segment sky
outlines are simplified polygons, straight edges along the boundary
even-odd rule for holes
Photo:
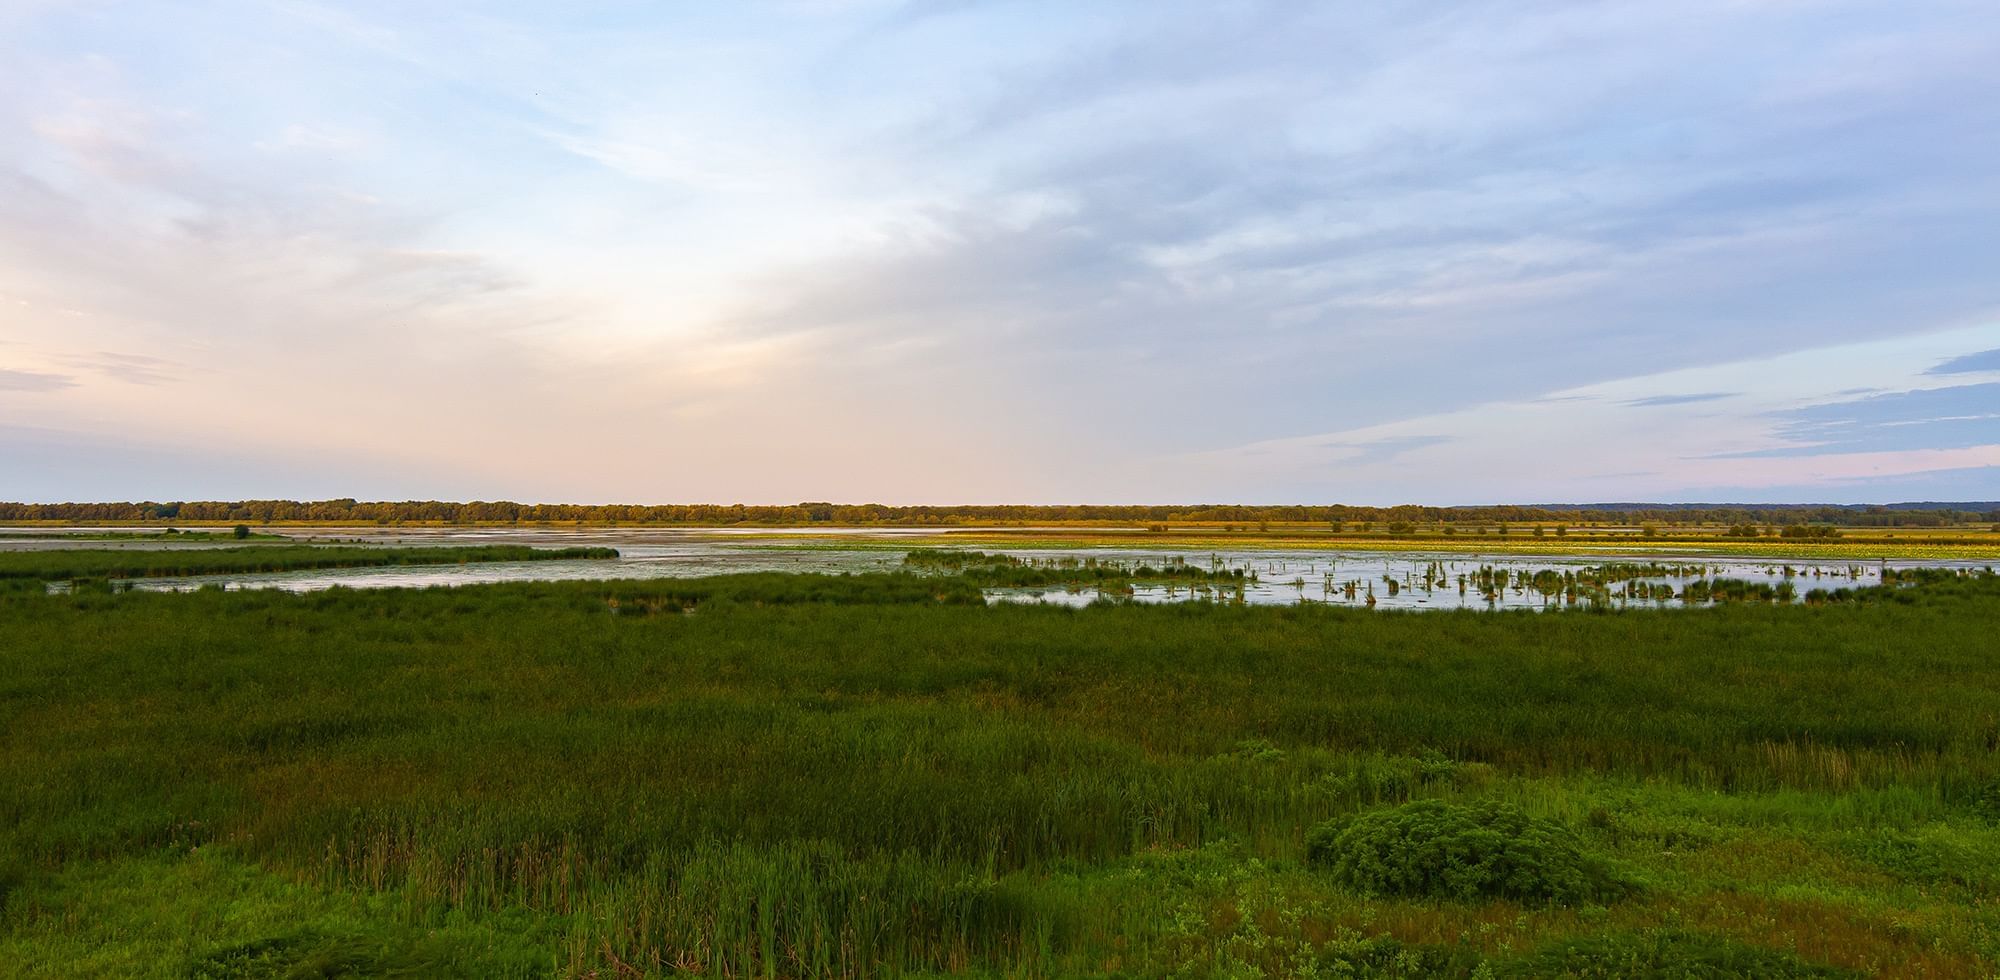
[[[352,498],[597,502],[1169,503],[1836,502],[2000,499],[2000,25],[1989,0],[1328,3],[1147,0],[797,0],[759,3],[137,2],[0,0],[0,500]]]

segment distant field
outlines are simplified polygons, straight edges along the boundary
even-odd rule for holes
[[[246,547],[192,550],[136,549],[0,551],[0,579],[56,580],[155,577],[290,571],[304,569],[377,567],[577,559],[612,559],[619,553],[609,548],[535,548],[514,546],[445,547],[439,548],[408,547],[382,548],[291,545],[287,546],[252,545]]]
[[[1964,523],[1932,527],[1679,524],[1578,521],[1401,523],[1397,522],[1201,521],[1141,522],[1102,520],[1006,520],[967,518],[919,523],[883,522],[847,525],[822,522],[759,521],[725,525],[603,521],[399,521],[365,525],[377,531],[402,527],[415,531],[479,528],[537,531],[640,529],[724,532],[754,530],[767,542],[819,541],[836,548],[939,546],[1084,548],[1138,546],[1183,549],[1308,548],[1365,551],[1553,555],[1601,552],[1850,560],[2000,560],[2000,523]],[[271,521],[258,525],[261,535],[272,529],[352,529],[352,522]],[[228,521],[186,523],[191,527],[220,527]],[[22,526],[61,527],[61,523],[27,521]]]
[[[983,606],[976,582],[879,574],[326,592],[0,594],[0,963],[29,976],[842,976],[958,973],[995,976],[1992,976],[2000,952],[2000,579],[1959,576],[1816,608],[1747,603],[1685,612],[1383,614],[1323,608]]]
[[[1685,532],[1647,536],[1634,530],[1594,529],[1540,535],[1515,527],[1506,535],[1489,532],[1336,533],[1323,529],[1274,527],[1268,530],[1173,526],[1162,530],[1123,528],[964,528],[935,534],[872,539],[865,536],[832,540],[802,528],[795,536],[777,532],[761,540],[790,542],[820,541],[823,547],[895,549],[946,546],[997,548],[1143,548],[1232,551],[1261,548],[1510,555],[1631,554],[1646,555],[1700,555],[1869,561],[2000,560],[2000,535],[1978,529],[1856,530],[1820,538],[1732,537],[1722,533]]]

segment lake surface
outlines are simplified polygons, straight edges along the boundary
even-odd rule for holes
[[[1198,600],[1268,604],[1311,603],[1393,609],[1543,609],[1603,601],[1618,605],[1679,605],[1688,582],[1730,579],[1779,587],[1788,582],[1796,599],[1810,591],[1879,584],[1883,568],[1984,567],[1990,562],[1916,561],[1869,562],[1769,558],[1665,557],[1658,554],[1537,556],[1295,549],[1180,550],[1134,547],[1066,549],[987,547],[982,549],[1049,566],[1085,561],[1160,568],[1173,563],[1245,572],[1240,585],[1144,584],[1109,597],[1138,603]],[[987,533],[990,529],[757,529],[646,529],[384,528],[277,530],[301,542],[410,546],[484,545],[605,546],[620,550],[620,559],[313,570],[130,580],[123,585],[140,590],[192,590],[206,585],[310,591],[331,588],[428,587],[522,581],[684,578],[743,572],[859,572],[896,570],[903,564],[898,538]],[[51,532],[0,528],[0,550],[110,547],[239,548],[236,542],[114,542],[53,538]],[[990,601],[1085,605],[1101,597],[1097,588],[989,589]]]

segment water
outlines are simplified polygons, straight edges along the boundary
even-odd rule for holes
[[[1790,582],[1797,602],[1812,590],[1879,585],[1883,568],[1982,567],[1979,562],[1871,562],[1601,555],[1531,556],[1285,550],[1222,552],[1178,556],[1200,568],[1244,569],[1242,585],[1139,584],[1110,598],[1147,603],[1197,600],[1269,605],[1315,604],[1383,609],[1540,609],[1586,605],[1595,600],[1626,606],[1683,605],[1678,597],[1691,582],[1729,579],[1775,587]],[[1086,605],[1100,597],[1096,588],[1024,588],[991,590],[991,600]],[[1164,556],[1158,552],[1097,550],[1091,556],[1161,566]],[[1077,553],[1021,550],[1007,553],[1043,560],[1074,558]],[[1656,598],[1652,586],[1667,586],[1676,598]]]
[[[620,550],[616,560],[574,560],[306,570],[270,573],[244,573],[121,580],[119,586],[148,591],[187,591],[214,584],[229,588],[273,588],[303,592],[342,586],[353,588],[427,587],[526,581],[683,578],[746,572],[853,572],[889,570],[901,564],[902,550],[847,550],[759,543],[793,531],[778,529],[613,529],[568,530],[489,528],[381,529],[359,528],[259,531],[282,534],[301,543],[342,543],[380,547],[512,545],[551,547],[605,546]],[[63,548],[159,548],[189,549],[245,546],[240,542],[162,542],[156,539],[128,542],[57,538],[20,529],[0,529],[0,550],[49,550]],[[829,539],[852,538],[859,529],[830,529],[812,535]],[[885,539],[934,531],[913,529],[883,534]]]
[[[1691,581],[1730,579],[1776,586],[1789,581],[1800,600],[1809,590],[1878,585],[1883,568],[1981,567],[1989,563],[1938,561],[1868,562],[1793,559],[1588,555],[1537,556],[1251,548],[1200,552],[1125,547],[1070,549],[985,547],[1041,565],[1085,561],[1159,567],[1180,561],[1199,569],[1241,569],[1242,584],[1145,584],[1104,597],[1095,588],[990,589],[989,601],[1085,605],[1102,597],[1148,603],[1201,600],[1267,605],[1304,603],[1389,609],[1543,609],[1605,601],[1628,606],[1681,605],[1680,599],[1654,599],[1652,586],[1664,586],[1678,596]],[[900,568],[905,537],[992,533],[987,529],[757,529],[638,529],[368,528],[279,531],[300,541],[361,543],[379,546],[508,544],[612,547],[622,552],[619,559],[313,570],[132,580],[121,584],[133,589],[183,591],[209,586],[313,591],[338,586],[357,588],[426,587],[521,581],[683,578],[742,572],[865,572]],[[24,530],[0,529],[0,549],[120,546],[101,541],[59,540]],[[1622,563],[1666,567],[1606,576],[1604,570]],[[174,542],[173,547],[226,547],[234,542]],[[1644,585],[1643,599],[1620,594]],[[121,545],[159,548],[158,540]],[[1491,587],[1500,572],[1507,585]]]

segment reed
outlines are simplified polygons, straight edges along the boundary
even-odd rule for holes
[[[1758,968],[1980,977],[2000,959],[2000,788],[1999,583],[1990,576],[1921,576],[1814,606],[1756,603],[1588,614],[1372,612],[1321,607],[984,605],[978,583],[936,573],[513,584],[430,590],[44,594],[36,588],[0,592],[0,958],[27,975],[224,975],[330,972],[463,976],[1412,975],[1533,974],[1627,957],[1677,974]],[[1518,813],[1631,874],[1630,898],[1538,902],[1363,894],[1306,860],[1313,827],[1425,800]]]

